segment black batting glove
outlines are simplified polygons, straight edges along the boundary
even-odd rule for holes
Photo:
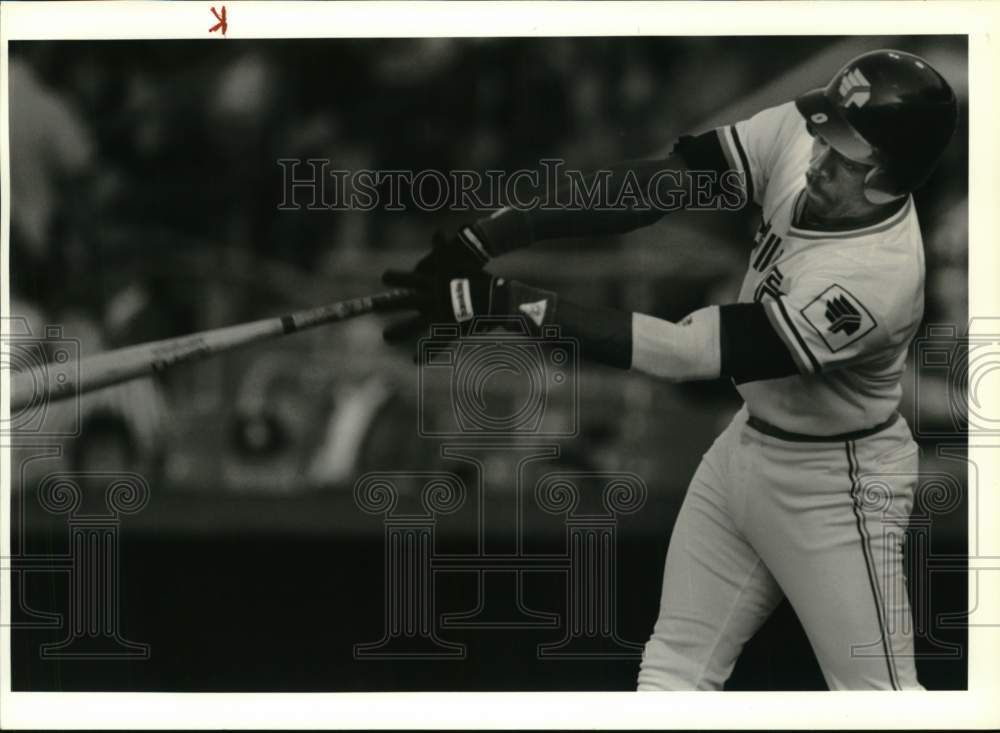
[[[412,298],[400,304],[400,308],[412,308],[419,312],[419,316],[389,325],[382,334],[387,342],[398,342],[412,335],[418,330],[426,331],[433,324],[466,324],[476,318],[484,317],[505,318],[521,318],[531,332],[550,322],[555,314],[556,298],[554,293],[495,276],[483,271],[453,276],[389,270],[382,277],[386,285],[408,289],[413,292]]]
[[[446,237],[440,232],[436,232],[433,238],[431,251],[418,262],[414,270],[419,273],[449,275],[479,272],[489,260],[490,256],[486,237],[476,225],[464,225],[451,237]]]
[[[438,230],[433,236],[431,251],[422,257],[415,266],[412,274],[428,277],[444,277],[480,273],[490,257],[486,244],[485,236],[474,224],[462,226],[450,239]],[[420,315],[391,324],[383,332],[384,339],[389,342],[404,342],[426,330],[428,321]],[[391,271],[385,275],[398,278],[406,274],[398,271]]]

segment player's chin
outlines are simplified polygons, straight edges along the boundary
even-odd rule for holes
[[[820,206],[829,204],[832,198],[828,193],[817,187],[811,184],[806,186],[805,191],[807,197],[812,203]]]

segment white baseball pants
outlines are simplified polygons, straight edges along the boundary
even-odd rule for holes
[[[918,449],[903,418],[874,435],[826,442],[798,442],[771,436],[749,425],[745,406],[706,453],[692,480],[675,525],[667,553],[658,621],[645,648],[638,679],[638,690],[722,689],[742,648],[786,595],[801,621],[831,689],[920,689],[913,656],[912,622],[903,569],[902,545],[917,479]]]

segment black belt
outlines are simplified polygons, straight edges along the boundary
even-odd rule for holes
[[[881,423],[871,428],[832,435],[822,436],[803,434],[786,431],[751,415],[747,419],[747,425],[766,435],[788,441],[797,442],[837,442],[855,440],[870,436],[878,433],[893,425],[900,417],[899,412],[894,412],[890,417]]]

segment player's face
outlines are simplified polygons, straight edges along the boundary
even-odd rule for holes
[[[864,183],[869,167],[845,158],[827,143],[821,136],[813,134],[812,153],[806,175],[806,193],[809,199],[809,207],[815,214],[831,219],[856,217],[867,213],[871,207],[864,194]]]

